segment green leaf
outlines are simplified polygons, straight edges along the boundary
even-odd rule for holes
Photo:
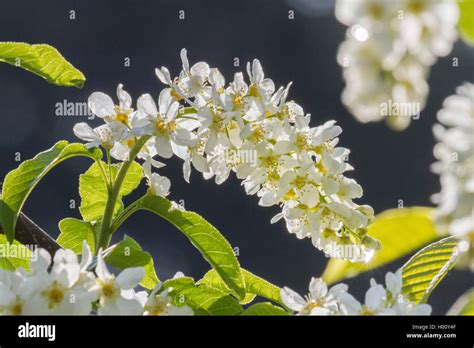
[[[422,249],[413,256],[402,268],[402,293],[410,300],[417,303],[425,303],[433,290],[451,269],[460,253],[459,247],[458,247],[460,240],[454,237],[448,237],[432,244]]]
[[[95,244],[94,237],[95,231],[94,227],[91,223],[83,221],[78,219],[72,218],[67,218],[59,221],[59,228],[61,232],[57,239],[57,243],[64,249],[69,249],[73,250],[76,254],[81,254],[82,250],[82,244],[84,240],[86,240],[93,254],[95,251]]]
[[[458,0],[458,3],[460,11],[460,16],[458,26],[461,36],[469,45],[474,45],[474,1],[470,0]]]
[[[158,284],[158,279],[155,271],[153,259],[149,253],[142,250],[139,244],[129,236],[125,236],[123,240],[117,244],[105,258],[105,262],[120,270],[130,267],[145,267],[145,276],[140,283],[144,288],[152,289]]]
[[[84,75],[65,59],[54,47],[44,44],[39,44],[31,45],[26,43],[14,42],[0,42],[0,62],[5,62],[24,69],[42,77],[50,83],[61,86],[82,88],[86,79]]]
[[[280,288],[242,268],[245,284],[246,296],[240,303],[245,304],[252,302],[257,295],[280,304],[283,304],[280,295]],[[197,282],[197,284],[203,284],[207,286],[236,296],[236,293],[225,284],[215,270],[211,270],[206,273],[202,279]]]
[[[281,316],[290,315],[289,313],[282,308],[274,305],[268,302],[263,302],[265,303],[258,303],[251,306],[244,310],[245,311],[241,314],[244,316]]]
[[[368,228],[368,234],[373,237],[379,240],[382,245],[382,249],[376,253],[371,261],[367,264],[357,263],[353,263],[349,261],[333,259],[330,260],[322,276],[323,280],[329,284],[337,282],[345,278],[353,277],[362,272],[370,271],[376,268],[384,265],[403,257],[437,239],[442,235],[436,230],[431,216],[434,209],[425,207],[411,207],[386,210],[378,215],[375,220]]]
[[[104,212],[108,196],[108,185],[102,174],[101,167],[98,163],[94,163],[84,174],[80,175],[79,182],[79,191],[81,199],[80,213],[85,221],[97,221],[102,219]],[[120,190],[114,212],[115,215],[123,208],[123,204],[121,198],[129,194],[138,187],[143,177],[143,171],[141,166],[136,162],[132,162]],[[120,168],[120,164],[115,164],[110,166],[110,173],[114,181]],[[100,162],[108,175],[107,164]]]
[[[245,295],[244,282],[243,276],[238,261],[230,244],[221,234],[218,230],[198,214],[182,210],[173,206],[171,202],[165,198],[158,196],[147,195],[136,202],[136,210],[147,210],[156,214],[167,220],[182,232],[200,252],[206,261],[214,268],[224,281],[228,287],[235,291],[239,298],[243,299]]]
[[[193,309],[196,315],[239,315],[242,313],[243,309],[234,297],[231,296],[224,292],[202,285],[196,286],[193,279],[189,277],[183,277],[167,280],[163,285],[164,288],[173,288],[170,291],[170,295],[173,299],[173,304],[179,306],[186,305]]]
[[[69,158],[77,156],[84,156],[97,160],[101,158],[102,154],[99,149],[88,150],[83,144],[75,143],[70,144],[66,141],[60,141],[48,150],[40,153],[33,158],[24,162],[16,169],[7,174],[3,183],[2,202],[0,206],[0,219],[2,222],[3,229],[9,241],[13,241],[15,228],[19,213],[28,196],[41,179],[54,167],[61,162]]]
[[[196,114],[197,111],[196,108],[192,107],[182,107],[184,108],[180,108],[179,112],[178,117],[183,118],[185,118],[189,116],[187,115],[192,115]]]
[[[448,315],[455,315],[474,316],[474,289],[472,288],[471,288],[462,295],[455,303],[450,309],[447,314]]]
[[[3,269],[11,271],[15,270],[19,267],[23,267],[25,270],[29,270],[30,259],[32,253],[30,249],[15,240],[10,244],[7,241],[6,236],[0,233],[0,269]]]
[[[195,282],[193,278],[192,277],[182,276],[183,277],[174,278],[164,281],[162,287],[165,288],[170,288],[176,293],[178,293],[187,288],[195,286]]]
[[[185,300],[185,304],[192,308],[197,315],[220,315],[224,316],[231,315],[239,315],[243,310],[236,299],[229,295],[214,289],[208,288],[204,286],[200,286],[198,287],[193,287],[187,288],[181,291],[180,294]]]
[[[206,286],[234,296],[239,298],[235,291],[234,291],[228,287],[219,275],[214,269],[212,269],[206,273],[203,278],[198,281],[197,284],[202,284]],[[253,301],[256,296],[255,294],[249,293],[246,288],[246,294],[243,299],[239,301],[242,304],[247,304]],[[245,280],[245,272],[242,268],[243,275]]]

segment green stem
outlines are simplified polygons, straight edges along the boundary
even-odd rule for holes
[[[110,182],[109,177],[106,173],[104,168],[103,163],[101,160],[96,160],[96,162],[100,170],[103,179],[105,183],[106,182],[108,190],[110,189]]]
[[[140,209],[140,204],[143,198],[143,197],[139,198],[139,199],[132,203],[121,212],[118,215],[114,220],[113,222],[110,230],[112,234],[134,213]]]
[[[107,162],[108,172],[109,178],[108,183],[109,181],[109,190],[113,189],[112,188],[113,179],[112,175],[112,171],[111,164],[112,166],[111,159],[110,150],[108,149],[106,150]]]
[[[129,158],[127,161],[123,162],[114,182],[113,183],[109,192],[103,217],[97,237],[96,254],[99,249],[108,247],[111,235],[111,224],[116,204],[122,184],[131,165],[134,161],[141,149],[151,136],[144,136],[139,139],[130,151]]]

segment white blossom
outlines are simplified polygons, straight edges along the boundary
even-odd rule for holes
[[[431,315],[431,306],[427,304],[417,304],[407,299],[402,292],[402,268],[395,273],[388,272],[385,277],[386,289],[383,285],[375,283],[375,280],[371,279],[370,286],[365,295],[365,303],[361,304],[357,299],[348,292],[348,286],[342,283],[334,285],[330,290],[321,278],[312,278],[309,287],[310,293],[304,298],[292,290],[286,287],[282,288],[280,295],[283,302],[288,308],[294,311],[299,315]]]
[[[196,140],[190,132],[191,129],[186,128],[188,124],[185,120],[176,119],[178,115],[179,103],[169,93],[166,89],[160,93],[158,100],[158,109],[150,94],[145,94],[140,97],[137,102],[138,113],[136,117],[140,120],[136,122],[142,126],[136,129],[139,133],[153,135],[156,151],[158,155],[164,158],[169,158],[173,156],[172,144],[188,146],[195,144]]]
[[[177,306],[172,303],[172,297],[168,294],[173,288],[163,288],[163,283],[159,283],[151,292],[148,297],[144,306],[145,310],[144,315],[167,316],[165,315],[174,316],[193,315],[194,313],[192,309],[186,305]],[[176,279],[184,276],[181,272],[177,272],[173,278]]]
[[[116,94],[120,104],[115,105],[111,97],[104,93],[100,92],[96,92],[92,93],[88,100],[88,105],[92,112],[98,117],[103,119],[108,123],[115,123],[124,127],[128,126],[133,113],[133,109],[131,108],[132,102],[131,95],[123,89],[123,85],[119,83]]]
[[[368,290],[365,296],[365,304],[360,306],[359,309],[358,314],[367,315],[427,315],[431,314],[431,307],[427,304],[416,304],[408,300],[402,293],[402,269],[399,269],[395,274],[390,272],[387,273],[385,278],[386,288],[384,288],[382,284],[377,284],[374,279],[371,279],[371,286]]]
[[[126,268],[116,276],[110,273],[104,261],[100,251],[98,252],[96,272],[97,275],[96,282],[99,293],[99,304],[98,315],[140,315],[143,311],[143,307],[141,302],[134,289],[143,278],[145,274],[143,267],[138,267]]]
[[[83,122],[76,124],[73,129],[76,136],[82,140],[86,141],[86,147],[91,148],[101,146],[106,149],[110,151],[114,147],[117,142],[122,140],[125,136],[124,129],[113,124],[104,124],[95,128],[90,127],[87,123]]]
[[[309,294],[304,297],[287,287],[282,288],[280,295],[283,302],[287,307],[301,315],[333,315],[340,314],[338,299],[341,294],[346,292],[348,288],[346,284],[339,284],[329,289],[323,280],[319,278],[312,278],[309,287]]]
[[[150,156],[145,161],[143,165],[143,170],[144,174],[147,179],[148,184],[150,191],[152,194],[165,197],[169,194],[169,190],[171,186],[171,182],[167,177],[159,175],[158,173],[152,173],[152,166],[156,167],[158,166]]]

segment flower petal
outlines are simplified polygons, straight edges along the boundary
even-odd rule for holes
[[[283,302],[287,307],[295,311],[299,311],[303,309],[306,305],[306,301],[297,293],[291,289],[287,287],[285,287],[281,289],[280,295]]]
[[[328,288],[325,282],[320,278],[314,278],[314,276],[311,280],[309,287],[310,295],[311,293],[312,298],[317,299],[323,298],[328,292]]]
[[[130,267],[132,268],[127,268],[122,271],[116,278],[116,283],[119,288],[124,290],[128,290],[133,288],[138,285],[145,275],[144,267]]]
[[[92,112],[97,116],[101,118],[108,116],[114,115],[115,111],[114,109],[115,105],[113,101],[107,94],[100,92],[93,92],[88,99],[88,105]]]
[[[154,101],[150,94],[145,94],[141,96],[140,96],[137,101],[137,109],[141,111],[146,113],[146,114],[154,117],[158,114],[158,110]]]
[[[123,89],[123,84],[119,84],[117,88],[117,96],[119,100],[120,107],[122,110],[126,110],[131,108],[132,103],[132,99],[129,93],[124,90]]]

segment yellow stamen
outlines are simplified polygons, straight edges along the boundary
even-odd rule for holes
[[[316,166],[320,172],[324,174],[328,172],[327,168],[323,165],[322,160],[319,160],[316,165]]]
[[[153,305],[146,306],[146,311],[148,311],[149,315],[156,316],[158,316],[166,314],[166,303],[164,303],[159,299],[155,299]]]
[[[267,174],[267,177],[270,182],[271,181],[278,181],[280,179],[280,175],[275,171],[272,171]]]
[[[174,89],[171,89],[170,95],[174,97],[179,101],[183,99],[181,95]]]
[[[292,184],[296,187],[300,189],[305,186],[307,182],[305,177],[297,176],[292,182]]]
[[[129,123],[128,122],[128,115],[124,113],[119,113],[121,114],[116,115],[116,120],[125,124]]]
[[[254,96],[252,97],[260,98],[260,94],[258,90],[258,88],[255,84],[251,84],[249,90],[248,94],[250,95],[248,96]]]
[[[131,148],[135,145],[136,141],[136,139],[135,138],[131,138],[127,140],[127,147]]]
[[[265,134],[264,130],[260,127],[257,127],[252,133],[250,140],[255,143],[257,143],[263,140],[265,135]]]
[[[169,131],[174,131],[177,127],[176,123],[173,119],[173,121],[168,122],[167,127]]]
[[[297,199],[297,195],[295,191],[292,189],[291,189],[284,195],[283,199],[286,200],[295,200]]]
[[[101,289],[102,294],[104,297],[111,298],[115,298],[117,295],[117,290],[114,285],[113,283],[109,282],[105,283],[104,283]]]
[[[234,94],[233,97],[233,104],[238,107],[240,107],[243,103],[243,98],[242,96],[238,94]]]
[[[383,13],[383,9],[382,5],[377,3],[372,3],[374,4],[371,4],[368,10],[368,12],[372,18],[377,19],[381,19]]]
[[[17,315],[22,315],[22,307],[21,303],[17,302],[11,307],[11,311],[12,315],[19,316]]]
[[[426,4],[422,3],[426,0],[411,0],[408,5],[408,9],[409,11],[414,13],[417,14],[421,13],[424,9]]]
[[[361,315],[370,316],[371,316],[375,315],[375,311],[371,310],[364,305],[361,310],[360,313]]]
[[[166,129],[166,124],[163,119],[159,118],[158,118],[155,124],[155,126],[156,130],[160,132],[164,132]]]
[[[49,288],[42,293],[43,295],[47,297],[48,301],[48,308],[52,308],[62,302],[64,298],[64,289],[55,281],[54,281],[50,288]]]
[[[312,310],[312,309],[322,307],[322,306],[324,303],[323,299],[315,300],[311,299],[307,304],[301,311],[301,313],[308,314],[310,314]]]

